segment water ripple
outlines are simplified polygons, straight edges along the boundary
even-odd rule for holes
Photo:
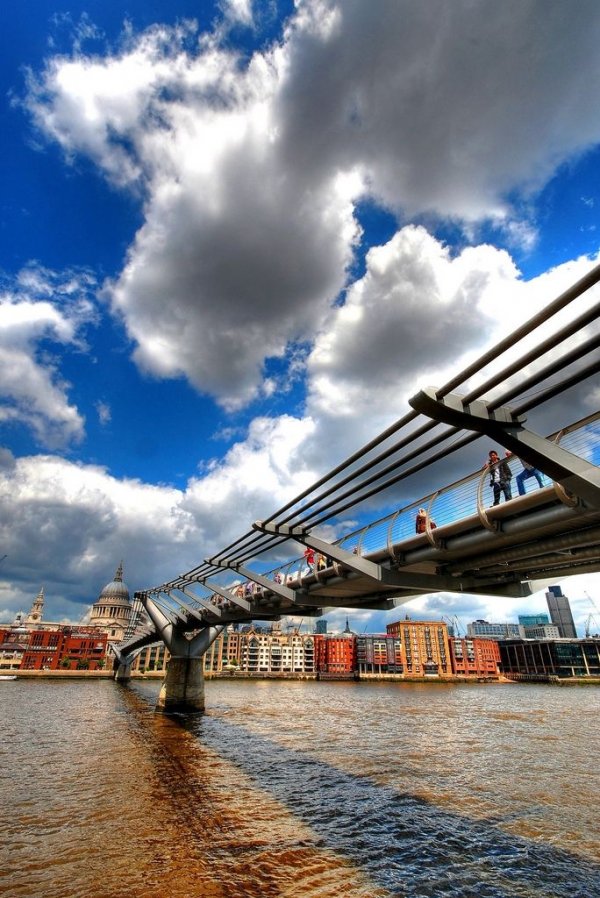
[[[174,719],[153,713],[158,683],[143,682],[123,690],[108,682],[43,682],[16,684],[4,694],[5,739],[0,745],[0,823],[2,830],[0,894],[9,898],[123,898],[132,894],[145,898],[350,898],[598,898],[600,891],[596,814],[599,780],[591,749],[598,740],[598,691],[575,692],[537,687],[438,689],[394,687],[386,684],[207,683],[209,711],[205,717]]]

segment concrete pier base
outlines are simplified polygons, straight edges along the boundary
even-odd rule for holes
[[[161,688],[155,710],[165,713],[192,713],[205,712],[205,699],[203,665],[203,656],[195,658],[183,657],[171,657],[167,665],[166,675]]]
[[[130,681],[131,677],[131,660],[129,660],[129,663],[119,663],[115,666],[114,681],[121,683],[126,683]]]

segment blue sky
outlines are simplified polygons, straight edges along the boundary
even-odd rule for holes
[[[9,621],[45,587],[48,618],[78,620],[123,559],[130,590],[159,583],[189,569],[246,531],[250,522],[279,506],[406,411],[406,400],[420,384],[441,382],[599,261],[600,125],[594,101],[600,87],[600,11],[595,1],[421,2],[414,0],[274,2],[135,3],[6,4],[0,16],[1,235],[0,374],[0,556],[0,621]],[[443,599],[465,620],[543,609],[543,594],[521,605],[461,596]],[[600,598],[599,579],[589,576],[562,585],[575,602],[580,625],[591,609],[585,591]],[[384,616],[363,613],[356,627],[382,627]],[[420,600],[414,613],[435,614],[440,599]],[[598,394],[581,396],[581,413],[592,410]]]

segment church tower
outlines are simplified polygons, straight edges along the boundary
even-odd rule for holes
[[[41,622],[43,614],[44,600],[44,590],[42,586],[40,591],[33,603],[31,609],[24,622],[25,626],[29,627],[33,627]]]

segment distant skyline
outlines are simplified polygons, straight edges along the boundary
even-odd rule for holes
[[[594,103],[600,87],[600,8],[594,0],[509,0],[503,1],[344,0],[165,2],[79,2],[66,8],[47,0],[3,8],[0,63],[1,187],[0,222],[0,556],[0,622],[9,622],[45,588],[47,618],[78,621],[122,560],[130,591],[165,581],[221,549],[405,413],[408,399],[420,386],[444,381],[599,262],[600,126]],[[440,594],[419,599],[390,613],[348,612],[358,631],[380,629],[400,614],[510,620],[546,609],[544,589],[527,601]],[[579,631],[600,600],[600,575],[563,580]],[[580,393],[564,419],[598,409],[598,389]],[[481,462],[471,455],[449,464],[448,480],[475,467]],[[346,611],[326,615],[343,630]]]

